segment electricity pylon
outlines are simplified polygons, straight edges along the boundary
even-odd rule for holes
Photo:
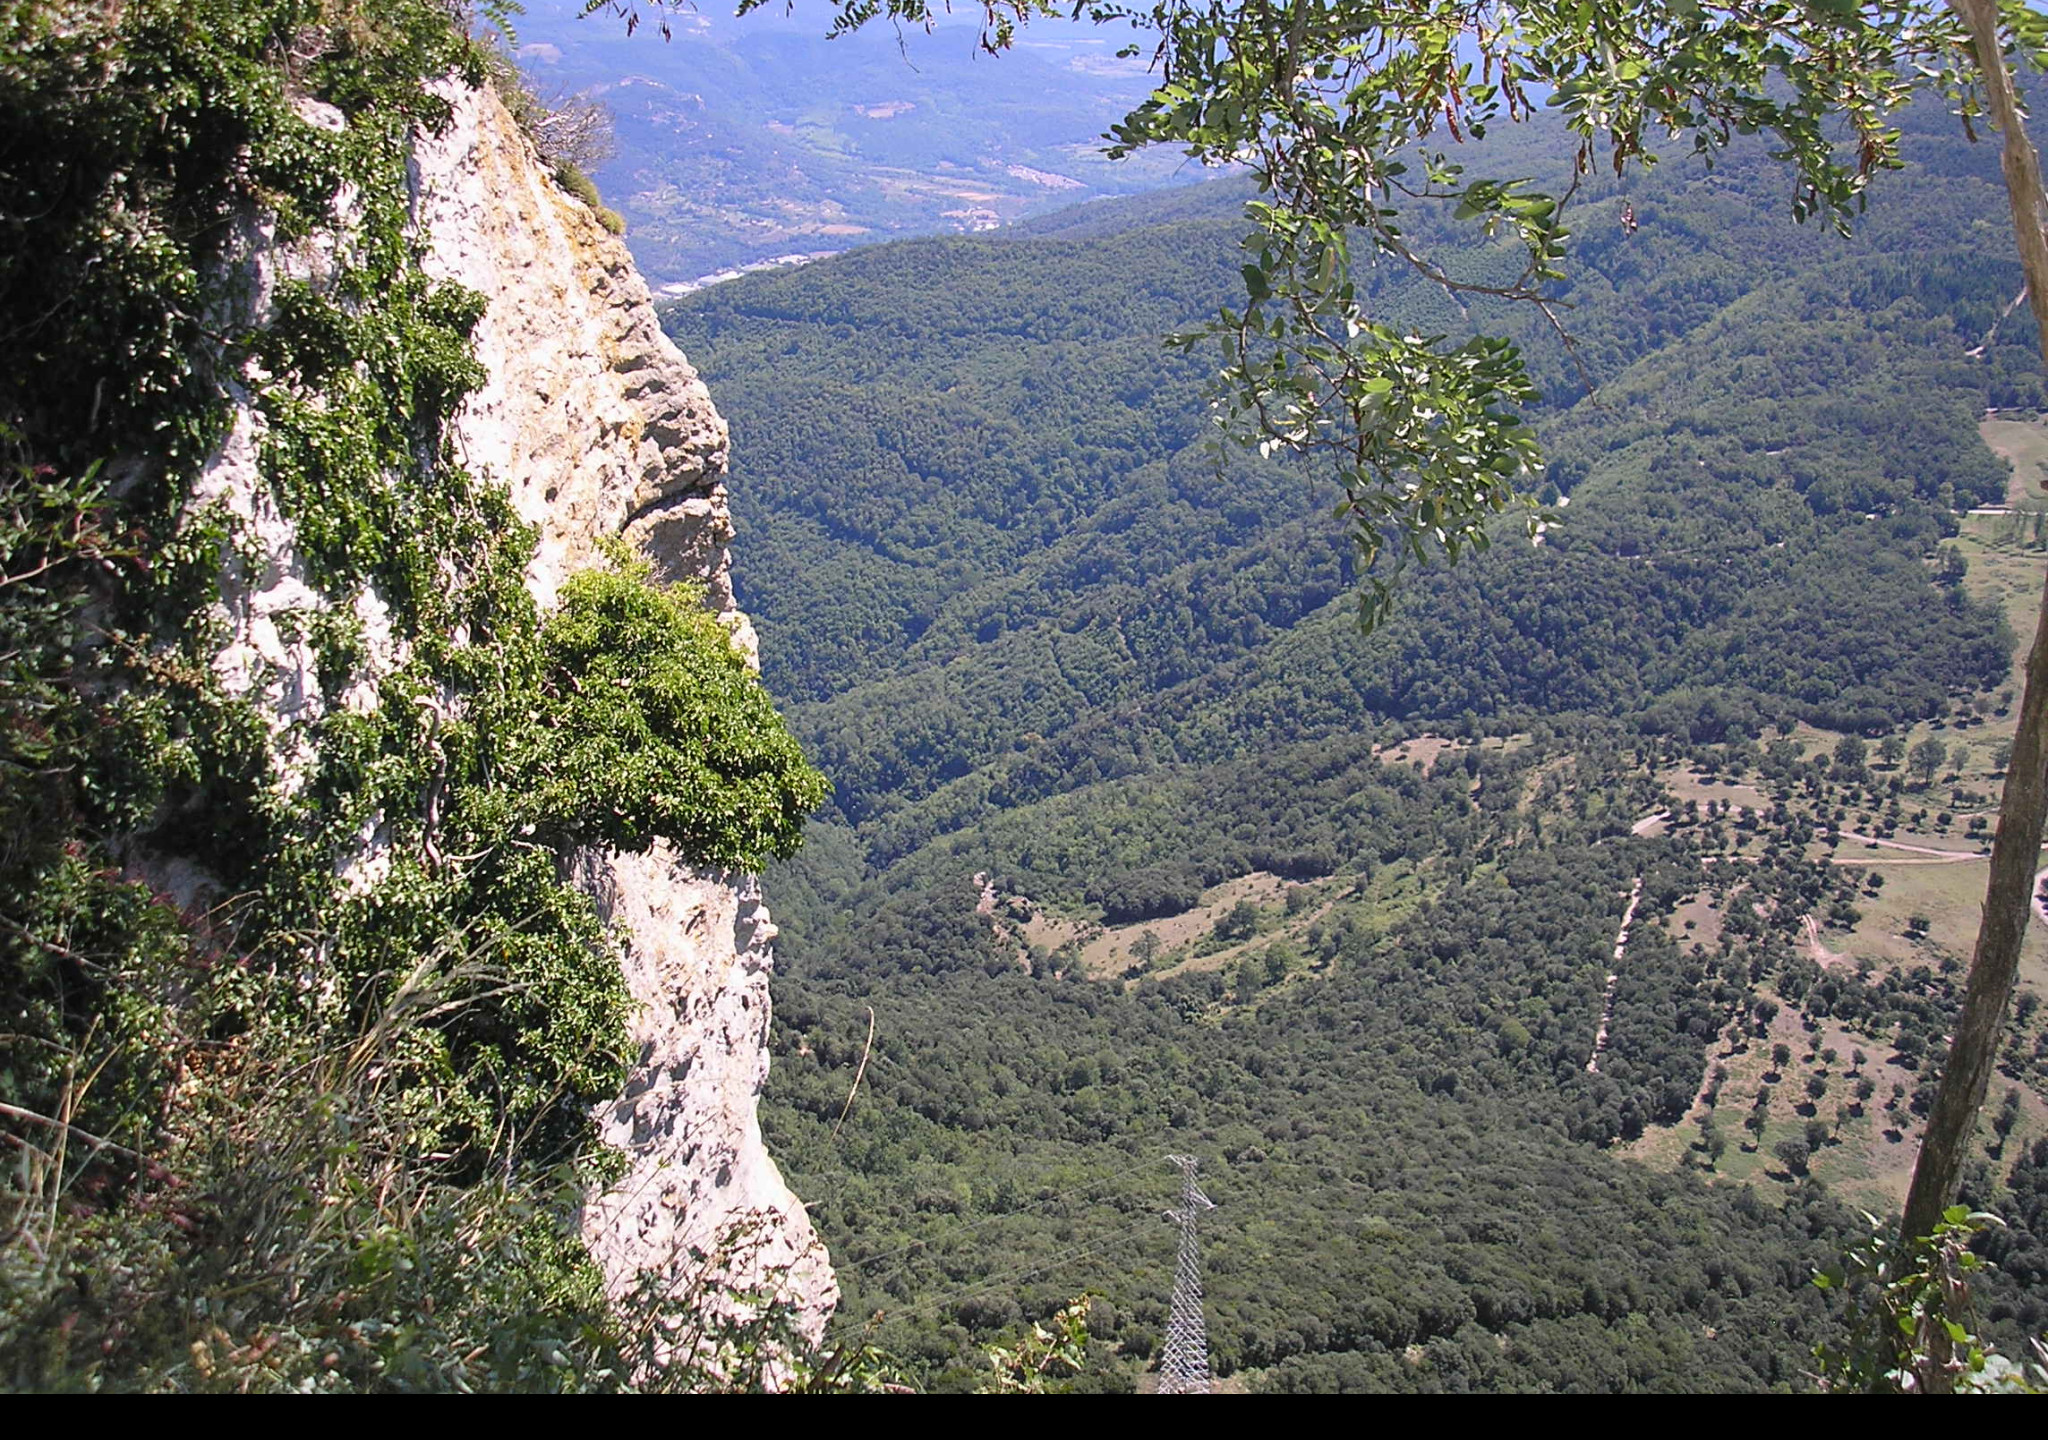
[[[1197,1159],[1191,1155],[1175,1154],[1166,1157],[1182,1171],[1180,1208],[1167,1212],[1165,1218],[1178,1224],[1180,1233],[1174,1284],[1158,1394],[1209,1394],[1210,1382],[1200,1272],[1200,1256],[1196,1222],[1200,1212],[1215,1207],[1196,1184]]]

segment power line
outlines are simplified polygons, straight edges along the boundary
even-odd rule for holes
[[[1172,1155],[1166,1158],[1182,1170],[1180,1205],[1163,1217],[1182,1227],[1166,1344],[1161,1359],[1161,1393],[1209,1393],[1210,1382],[1195,1219],[1201,1211],[1216,1208],[1194,1181],[1198,1163],[1192,1156]],[[1002,1291],[1025,1281],[1101,1255],[1150,1230],[1158,1221],[1150,1217],[1095,1240],[1085,1248],[984,1276],[972,1285],[931,1295],[901,1308],[885,1307],[881,1314],[898,1321],[934,1314],[946,1306]],[[1028,1218],[1033,1210],[1120,1187],[1129,1177],[1113,1176],[1041,1197],[1013,1211],[982,1217],[942,1239],[957,1241],[1001,1221]],[[938,1247],[934,1241],[913,1241],[909,1246],[834,1266],[844,1273],[855,1273],[875,1264],[888,1267],[864,1279],[870,1284],[884,1284],[915,1260],[921,1250],[936,1259]],[[1376,1196],[1386,1193],[1384,1185],[1355,1179],[1332,1179],[1310,1187],[1309,1197],[1343,1193]],[[829,1324],[827,1334],[833,1342],[843,1341],[870,1323],[868,1317],[839,1313]]]
[[[1181,1206],[1164,1217],[1179,1224],[1179,1242],[1167,1335],[1161,1365],[1160,1394],[1208,1394],[1210,1385],[1205,1319],[1202,1300],[1197,1218],[1202,1211],[1215,1207],[1195,1183],[1198,1161],[1193,1155],[1173,1154],[1166,1158],[1182,1171]]]

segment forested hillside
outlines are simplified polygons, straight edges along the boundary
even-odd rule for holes
[[[2000,578],[2039,568],[2021,519],[1964,514],[2005,503],[2011,470],[1978,433],[1985,410],[2042,407],[2042,374],[2022,328],[1997,325],[2015,291],[1993,159],[1930,114],[1910,116],[1909,168],[1883,178],[1855,239],[1793,226],[1774,170],[1744,153],[1710,173],[1676,164],[1582,198],[1566,352],[1535,315],[1455,302],[1404,272],[1369,274],[1385,313],[1417,328],[1507,330],[1527,343],[1550,394],[1541,413],[1560,524],[1408,585],[1393,623],[1365,639],[1353,619],[1354,562],[1312,475],[1207,445],[1203,356],[1159,347],[1235,293],[1244,190],[1234,182],[1088,207],[990,236],[897,244],[693,295],[665,318],[734,423],[741,595],[761,626],[766,677],[837,790],[804,855],[769,878],[783,937],[769,1139],[835,1250],[849,1329],[880,1313],[879,1338],[949,1385],[1003,1327],[1095,1289],[1096,1384],[1128,1386],[1159,1343],[1171,1264],[1166,1150],[1195,1151],[1218,1209],[1206,1222],[1211,1334],[1218,1366],[1270,1389],[1748,1389],[1803,1386],[1809,1349],[1834,1323],[1809,1278],[1861,1225],[1843,1199],[1890,1205],[1953,1004],[1967,905],[1926,887],[1975,877],[2013,646]],[[2006,1235],[1997,1323],[2040,1324],[2038,1004],[2022,1003],[2007,1122],[1972,1186],[2033,1218]],[[1539,132],[1523,155],[1532,169],[1561,164]],[[873,1010],[874,1052],[846,1113]]]

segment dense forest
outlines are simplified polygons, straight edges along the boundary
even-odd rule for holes
[[[1381,272],[1360,275],[1389,315],[1418,328],[1513,333],[1542,377],[1553,526],[1451,571],[1408,576],[1394,620],[1367,638],[1354,621],[1355,562],[1312,475],[1210,444],[1202,358],[1158,346],[1234,293],[1244,187],[1236,181],[1089,206],[987,237],[899,243],[693,295],[664,316],[733,421],[741,596],[762,628],[765,677],[836,789],[803,854],[768,878],[783,936],[766,1129],[840,1266],[843,1333],[871,1332],[940,1388],[969,1384],[983,1343],[1090,1290],[1099,1387],[1129,1387],[1159,1346],[1171,1269],[1168,1150],[1196,1151],[1217,1210],[1205,1219],[1212,1350],[1219,1370],[1269,1390],[1802,1389],[1836,1303],[1806,1282],[1863,1224],[1831,1176],[1851,1155],[1908,1149],[1956,994],[1957,956],[1920,922],[1910,963],[1831,968],[1808,937],[1875,911],[1886,877],[1850,863],[1845,833],[1960,835],[1984,800],[1891,752],[1938,729],[1963,774],[1972,730],[2004,717],[2013,635],[1955,546],[1968,509],[2004,504],[2011,470],[1978,436],[1983,413],[2043,406],[2042,373],[2022,327],[2000,326],[2018,270],[1981,241],[2004,207],[1992,157],[1914,112],[1905,171],[1884,177],[1853,239],[1794,226],[1764,158],[1738,151],[1711,172],[1675,164],[1583,195],[1564,350],[1533,316]],[[1988,1242],[1987,1320],[2008,1345],[2041,1323],[2041,1147],[2005,1140],[2039,1108],[2038,1007],[2027,1005],[2009,1054],[2013,1112],[1970,1184],[2013,1222]],[[1562,163],[1541,132],[1517,141],[1532,169]],[[1742,798],[1683,801],[1673,786],[1721,783]]]

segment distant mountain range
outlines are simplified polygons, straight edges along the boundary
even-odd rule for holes
[[[616,116],[617,154],[593,175],[609,203],[626,217],[635,258],[656,289],[680,294],[724,272],[778,260],[808,258],[890,238],[982,230],[1092,198],[1143,191],[1204,175],[1168,153],[1112,163],[1102,156],[1100,134],[1150,89],[1142,64],[1115,58],[1119,35],[1085,25],[1035,25],[1012,52],[998,58],[979,53],[969,25],[899,36],[883,28],[828,41],[824,10],[767,11],[740,19],[710,12],[668,15],[669,40],[647,25],[629,37],[620,18],[602,13],[580,20],[578,0],[533,0],[517,23],[521,62],[542,97],[585,93],[604,102]]]

